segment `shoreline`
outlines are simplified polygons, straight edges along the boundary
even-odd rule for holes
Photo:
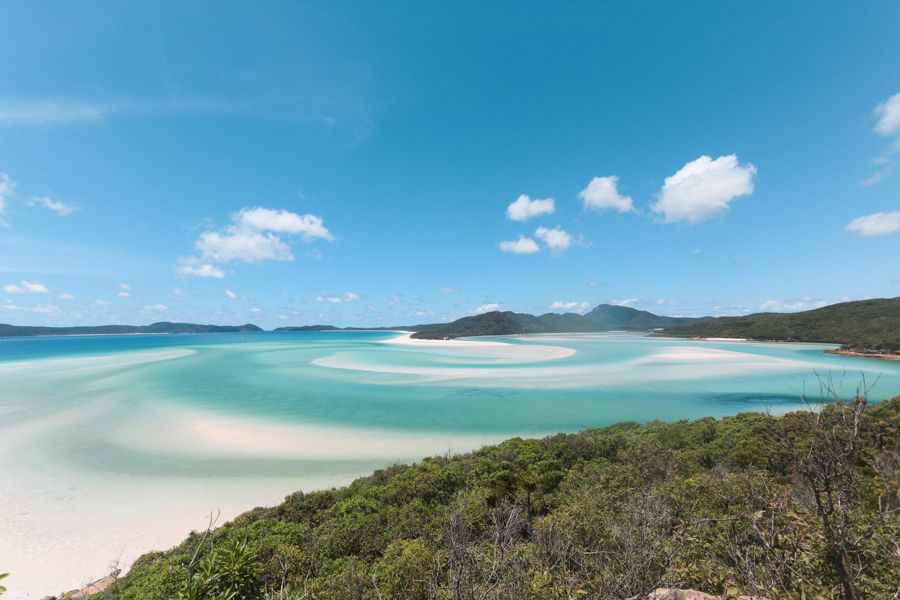
[[[840,349],[825,350],[824,353],[852,357],[900,361],[900,353],[865,352],[838,348]]]

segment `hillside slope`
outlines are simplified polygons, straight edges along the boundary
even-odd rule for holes
[[[887,598],[896,592],[900,560],[895,544],[900,535],[897,468],[900,463],[900,397],[873,405],[837,403],[824,409],[775,417],[754,413],[673,423],[626,424],[537,440],[514,439],[458,457],[435,457],[410,466],[393,466],[339,489],[290,495],[279,507],[254,509],[209,534],[193,533],[176,549],[144,555],[105,596],[126,600],[225,598],[315,598],[321,600],[482,600],[646,597],[649,591],[662,585],[694,588],[735,597],[739,592],[767,598],[838,598],[845,584],[852,586],[856,598]],[[827,493],[831,508],[825,517],[810,499]],[[844,526],[842,542],[824,522]],[[838,558],[848,561],[849,571],[840,571]]]
[[[640,311],[630,307],[602,304],[584,315],[573,313],[548,313],[538,316],[507,311],[495,311],[459,319],[450,323],[423,325],[411,327],[416,333],[412,337],[426,339],[441,339],[467,336],[524,334],[533,333],[560,333],[593,332],[616,330],[643,331],[691,322],[696,319],[660,316],[646,311]]]
[[[685,337],[729,337],[761,340],[838,343],[849,349],[864,352],[883,352],[900,353],[900,297],[888,299],[876,299],[841,303],[803,312],[791,313],[760,313],[737,317],[706,318],[684,324],[668,327],[661,335]]]

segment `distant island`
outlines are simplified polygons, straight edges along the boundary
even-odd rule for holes
[[[143,326],[127,325],[80,326],[66,327],[22,326],[4,324],[0,324],[0,337],[56,336],[61,335],[107,335],[130,334],[220,333],[249,332],[260,332],[264,330],[253,324],[248,324],[233,326],[205,325],[189,323],[159,322]]]
[[[670,317],[624,306],[600,304],[588,313],[549,313],[537,315],[507,311],[494,311],[458,319],[452,322],[384,327],[340,327],[322,324],[278,327],[275,332],[382,331],[409,331],[415,339],[438,340],[477,336],[553,333],[585,333],[611,331],[647,332],[659,336],[702,338],[730,338],[759,341],[810,342],[841,344],[841,354],[892,357],[900,356],[900,297],[846,302],[797,313],[759,313],[734,317]],[[185,323],[160,322],[144,326],[117,325],[62,327],[19,326],[0,323],[0,336],[101,335],[147,333],[214,333],[259,332],[264,330],[253,324],[226,326]]]
[[[761,341],[818,342],[842,344],[841,354],[900,355],[900,297],[888,299],[875,299],[840,303],[812,310],[794,313],[758,313],[745,316],[706,318],[666,328],[660,335],[680,337],[708,337],[740,338]]]

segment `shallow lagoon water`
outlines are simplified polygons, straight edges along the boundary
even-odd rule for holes
[[[818,391],[816,372],[843,381],[841,390],[850,397],[863,376],[875,384],[873,398],[900,395],[900,363],[824,354],[832,346],[816,344],[771,344],[650,338],[632,334],[550,335],[479,339],[480,343],[418,344],[390,343],[398,334],[389,332],[171,335],[97,336],[0,340],[0,570],[10,570],[10,598],[40,597],[106,574],[110,560],[126,566],[141,553],[175,544],[190,530],[205,527],[205,514],[220,509],[224,520],[256,505],[276,503],[290,491],[342,484],[383,465],[449,451],[463,451],[516,435],[534,436],[606,425],[625,420],[677,419],[727,415],[750,410],[784,412],[804,405],[804,395],[814,399]]]

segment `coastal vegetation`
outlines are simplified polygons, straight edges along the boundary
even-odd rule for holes
[[[174,549],[146,554],[135,562],[129,574],[97,596],[125,600],[243,598],[340,600],[642,598],[659,586],[691,587],[731,598],[744,594],[770,599],[801,598],[892,598],[900,594],[900,557],[896,545],[900,532],[900,397],[869,405],[864,389],[852,401],[840,402],[835,386],[825,380],[822,405],[780,416],[757,413],[670,423],[631,423],[538,439],[514,439],[459,456],[440,456],[380,470],[343,488],[289,495],[278,507],[254,509],[219,527],[193,533]]]
[[[235,326],[204,325],[188,323],[158,322],[145,326],[123,325],[54,327],[36,326],[21,326],[5,324],[0,324],[0,337],[48,336],[59,335],[109,335],[146,333],[155,334],[170,333],[222,333],[245,332],[259,332],[264,330],[253,324],[247,324]]]
[[[667,328],[662,334],[681,337],[728,337],[767,341],[822,342],[842,344],[845,349],[862,353],[900,353],[900,297],[888,299],[876,299],[841,303],[803,312],[789,313],[760,313],[736,317],[707,318]]]

